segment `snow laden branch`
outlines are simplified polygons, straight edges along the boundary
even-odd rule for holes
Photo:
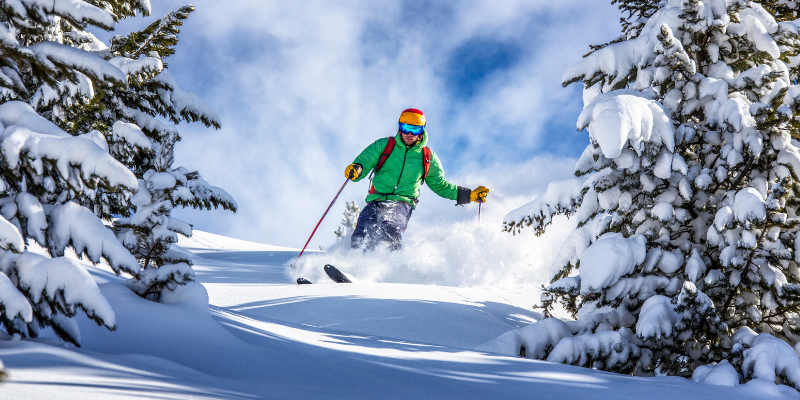
[[[109,63],[113,65],[125,74],[128,84],[141,84],[146,80],[151,78],[156,75],[164,69],[161,59],[153,57],[143,57],[137,59],[133,59],[125,57],[115,57],[109,60]]]
[[[96,55],[84,51],[60,44],[52,42],[41,42],[23,49],[32,53],[41,66],[50,70],[65,73],[69,70],[74,70],[88,76],[97,82],[105,82],[123,86],[127,84],[125,74],[114,66]]]
[[[10,169],[14,175],[21,176],[26,172],[33,172],[40,176],[48,169],[58,173],[58,177],[68,184],[73,184],[77,190],[83,188],[85,183],[95,186],[101,182],[111,188],[135,190],[137,186],[135,176],[124,166],[115,160],[94,142],[83,138],[70,136],[48,121],[41,117],[29,106],[21,102],[9,102],[0,105],[0,151],[6,168]]]
[[[77,308],[83,309],[88,317],[111,329],[115,327],[115,315],[107,301],[102,295],[94,280],[78,262],[64,257],[51,258],[27,252],[16,258],[17,273],[22,291],[28,295],[37,308],[40,314],[48,315],[62,314],[68,317],[74,316]]]
[[[641,156],[645,150],[645,144],[649,144],[651,148],[664,146],[668,151],[674,151],[674,131],[673,124],[663,108],[658,102],[645,98],[641,92],[629,90],[618,90],[596,96],[590,103],[586,105],[578,118],[577,126],[579,131],[587,128],[591,141],[598,144],[606,159],[615,159],[623,162],[628,159],[633,160],[630,154],[622,155],[623,151],[632,149],[636,156]],[[629,168],[633,164],[623,165],[619,168]]]
[[[563,84],[583,82],[585,106],[577,121],[578,130],[588,130],[589,144],[576,165],[576,175],[585,180],[553,183],[544,195],[506,216],[504,230],[516,233],[530,225],[540,235],[557,214],[567,214],[579,223],[553,259],[551,284],[542,294],[542,309],[547,317],[566,310],[575,320],[559,323],[549,318],[502,336],[484,347],[493,351],[639,375],[661,373],[736,384],[752,379],[767,379],[800,389],[800,362],[792,347],[800,345],[800,180],[800,89],[796,83],[800,73],[800,23],[782,8],[735,0],[670,0],[645,4],[634,0],[615,1],[628,16],[622,38],[594,49],[563,75]]]
[[[136,58],[142,54],[149,54],[153,51],[162,57],[166,57],[175,54],[174,46],[178,43],[177,36],[184,21],[195,9],[193,5],[187,5],[175,11],[171,11],[160,19],[152,23],[142,31],[134,32],[126,36],[119,35],[112,38],[111,43],[115,51],[128,58]]]
[[[172,249],[171,245],[178,241],[178,234],[192,236],[192,226],[171,216],[173,205],[191,205],[197,208],[210,208],[221,204],[225,209],[236,210],[236,202],[223,190],[209,185],[195,172],[190,172],[182,167],[167,172],[147,171],[139,182],[139,191],[131,201],[136,208],[134,214],[129,218],[120,218],[113,223],[116,236],[135,257],[142,261],[144,271],[140,276],[128,282],[128,286],[141,296],[159,302],[164,290],[173,290],[179,285],[184,285],[194,280],[194,273],[190,266],[192,262],[186,254]]]
[[[172,75],[164,69],[163,59],[175,53],[174,48],[178,41],[177,36],[184,21],[194,10],[194,6],[189,5],[170,12],[141,31],[131,33],[127,36],[115,36],[108,51],[112,63],[125,65],[120,69],[131,71],[128,75],[135,96],[131,96],[131,91],[114,90],[112,97],[104,101],[104,105],[120,119],[137,124],[160,142],[178,140],[177,132],[172,132],[172,127],[164,125],[153,117],[157,115],[168,118],[172,122],[176,124],[182,121],[191,122],[199,121],[208,127],[219,129],[222,124],[219,115],[195,94],[181,89]],[[171,153],[173,147],[165,146]]]
[[[151,8],[149,0],[96,0],[91,2],[79,0],[7,0],[2,3],[1,11],[6,15],[11,26],[23,36],[36,36],[53,24],[52,22],[57,19],[62,19],[70,25],[81,30],[89,26],[93,26],[108,30],[113,29],[115,22],[122,18],[133,16],[138,14],[149,15]]]
[[[107,29],[113,29],[115,18],[113,14],[101,8],[84,1],[74,0],[53,0],[49,1],[33,0],[4,0],[3,11],[12,18],[22,22],[28,20],[39,22],[44,24],[47,23],[47,18],[56,16],[65,19],[74,25],[84,27],[87,25],[92,25]]]
[[[0,67],[0,98],[20,100],[26,99],[39,90],[36,85],[43,83],[50,88],[60,88],[63,92],[66,86],[71,86],[73,91],[79,90],[90,98],[94,96],[94,86],[108,86],[125,87],[127,83],[125,74],[112,64],[95,54],[54,41],[42,41],[34,43],[25,43],[31,40],[25,36],[19,37],[13,33],[21,31],[0,23],[0,48],[5,60]],[[92,8],[93,6],[83,2],[60,2],[73,4],[80,3]],[[96,9],[110,18],[110,14],[102,10]],[[31,80],[25,77],[29,74],[37,79]],[[11,18],[11,26],[17,19]],[[43,31],[34,35],[44,35]],[[3,5],[10,6],[7,1]]]
[[[157,92],[164,107],[169,111],[170,119],[175,123],[185,120],[187,122],[195,122],[200,121],[205,125],[220,129],[220,116],[207,105],[195,94],[181,89],[171,75],[167,72],[162,72],[153,81],[161,86]]]
[[[72,247],[76,253],[86,255],[91,261],[98,263],[103,257],[117,273],[126,272],[132,275],[138,274],[140,269],[138,262],[116,238],[112,231],[105,226],[89,209],[80,206],[73,202],[69,202],[53,207],[49,214],[49,219],[52,225],[47,231],[48,236],[46,241],[49,245],[50,253],[56,256],[63,256],[65,250],[68,245]]]
[[[583,186],[578,178],[549,184],[545,194],[539,198],[507,214],[504,220],[504,230],[516,234],[526,227],[532,226],[538,236],[543,233],[545,227],[551,223],[554,215],[564,214],[568,216],[575,212],[578,208]]]
[[[5,273],[0,273],[0,314],[7,320],[19,320],[28,323],[33,322],[33,309],[24,295],[16,288],[14,284]]]
[[[35,336],[41,327],[50,326],[60,338],[80,346],[80,333],[76,322],[70,318],[75,316],[79,309],[100,325],[115,330],[115,315],[108,302],[102,295],[94,280],[79,262],[63,257],[51,258],[26,251],[20,255],[7,252],[0,257],[0,320],[8,333],[14,333],[26,336]]]

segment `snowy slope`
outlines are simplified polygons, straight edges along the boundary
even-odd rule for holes
[[[106,271],[94,268],[93,273],[116,313],[118,331],[111,333],[82,317],[81,322],[83,349],[67,348],[51,339],[32,341],[0,341],[0,357],[10,374],[10,380],[0,386],[0,398],[30,399],[53,398],[223,398],[240,399],[263,398],[516,398],[671,399],[703,399],[800,398],[797,392],[757,382],[733,388],[694,383],[681,378],[635,378],[545,362],[494,355],[468,350],[506,331],[531,322],[539,316],[515,296],[489,288],[464,288],[415,284],[375,283],[294,285],[282,264],[297,255],[296,250],[255,244],[198,232],[192,240],[180,242],[183,248],[194,253],[198,281],[166,305],[140,299]]]
[[[245,315],[262,320],[277,320],[290,323],[362,334],[391,336],[397,339],[419,341],[442,345],[473,348],[511,329],[529,324],[541,317],[530,308],[530,303],[523,303],[516,306],[500,291],[483,288],[472,288],[384,283],[356,283],[348,285],[338,285],[325,278],[314,285],[297,285],[287,276],[283,262],[296,256],[297,252],[282,248],[251,243],[200,232],[191,239],[181,242],[182,247],[203,257],[194,259],[198,279],[207,289],[211,304],[225,311]],[[212,243],[221,243],[213,248],[207,246]]]

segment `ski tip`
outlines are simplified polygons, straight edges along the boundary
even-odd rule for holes
[[[312,284],[313,283],[306,279],[301,277],[302,278],[297,278],[296,282],[297,282],[298,285],[308,284]]]
[[[338,283],[352,283],[342,272],[332,265],[328,264],[324,265],[324,270],[329,277],[334,281]]]

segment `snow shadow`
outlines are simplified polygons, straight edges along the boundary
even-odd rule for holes
[[[152,303],[140,298],[118,282],[101,285],[101,290],[114,308],[117,316],[117,332],[110,332],[84,317],[78,318],[86,350],[113,355],[128,365],[151,365],[145,370],[170,377],[183,370],[185,381],[198,382],[197,391],[212,387],[207,393],[220,393],[219,398],[235,398],[218,390],[235,390],[237,396],[246,393],[268,398],[327,399],[379,398],[383,399],[476,398],[539,398],[543,399],[584,398],[589,389],[595,399],[675,399],[691,392],[699,398],[723,397],[730,400],[748,398],[731,389],[695,383],[679,378],[669,380],[628,377],[571,366],[497,355],[371,335],[336,332],[297,324],[262,321],[239,313],[215,308],[213,317],[207,305],[198,300],[173,304]],[[169,364],[163,360],[183,366],[172,370],[160,366]],[[145,355],[137,360],[129,359],[131,353]],[[337,289],[346,285],[327,285]],[[75,350],[58,348],[76,354]],[[385,304],[402,305],[397,301]]]
[[[218,309],[213,311],[214,317],[234,335],[242,340],[255,346],[269,348],[278,340],[286,347],[306,344],[303,355],[337,353],[338,357],[348,360],[346,370],[327,371],[346,381],[350,398],[517,398],[558,399],[568,398],[615,399],[668,399],[685,398],[687,393],[691,393],[693,398],[751,399],[760,397],[729,388],[695,383],[683,378],[674,377],[646,378],[628,376],[536,360],[502,356],[453,348],[385,338],[373,335],[360,335],[282,322],[260,321],[245,315]],[[364,382],[371,388],[366,392],[358,389]],[[307,346],[317,347],[317,351],[309,350]],[[407,386],[402,382],[415,382]],[[370,372],[362,375],[364,368]],[[330,397],[339,397],[331,392]]]
[[[3,362],[11,371],[9,380],[0,385],[0,398],[5,398],[4,393],[26,393],[26,398],[50,398],[61,390],[82,392],[86,391],[103,392],[111,397],[122,396],[157,399],[202,398],[253,399],[258,397],[235,390],[235,385],[230,385],[213,377],[160,358],[138,355],[130,355],[114,357],[74,348],[67,348],[26,340],[14,342],[0,342],[3,353]],[[41,374],[42,365],[46,365],[49,373]],[[229,389],[220,388],[227,385]]]
[[[218,251],[213,251],[199,252],[195,253],[206,259],[224,261],[228,263],[259,264],[264,265],[281,265],[288,261],[295,259],[300,251],[248,251],[234,250],[232,251],[220,250]]]
[[[287,278],[281,265],[297,257],[298,252],[286,251],[219,251],[217,252],[203,252],[202,256],[196,255],[193,260],[195,264],[193,267],[198,281],[208,283],[293,283]]]
[[[472,349],[509,331],[529,324],[541,318],[539,313],[499,302],[449,302],[418,299],[384,299],[370,298],[359,295],[341,296],[303,296],[246,303],[224,309],[264,321],[279,321],[311,327],[360,334],[381,336],[390,331],[393,338],[453,347]]]
[[[264,345],[273,340],[307,343],[302,335],[298,338],[280,334],[280,330],[272,330],[261,327],[261,323],[291,328],[317,334],[316,338],[320,343],[335,344],[342,346],[352,346],[354,352],[364,352],[368,349],[386,350],[390,349],[408,352],[429,351],[434,350],[449,353],[456,353],[464,350],[435,344],[413,342],[399,339],[332,329],[260,317],[256,318],[243,313],[237,313],[212,306],[211,312],[213,317],[223,326],[235,336],[248,343],[259,346]]]
[[[611,389],[610,381],[602,377],[595,377],[577,373],[561,372],[542,372],[530,371],[543,364],[549,370],[551,366],[571,368],[567,366],[520,358],[498,356],[454,347],[400,340],[376,335],[357,334],[277,321],[268,321],[264,319],[255,319],[245,315],[216,308],[211,310],[214,318],[234,335],[243,341],[256,346],[266,348],[273,347],[276,340],[319,347],[321,351],[332,350],[343,353],[351,353],[354,359],[393,370],[393,380],[403,381],[402,375],[408,374],[480,384],[495,384],[512,381],[527,383],[545,383],[597,389]]]

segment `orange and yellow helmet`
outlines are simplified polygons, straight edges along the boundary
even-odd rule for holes
[[[403,111],[398,122],[412,125],[425,126],[426,124],[426,119],[422,111],[414,108],[410,108]]]

